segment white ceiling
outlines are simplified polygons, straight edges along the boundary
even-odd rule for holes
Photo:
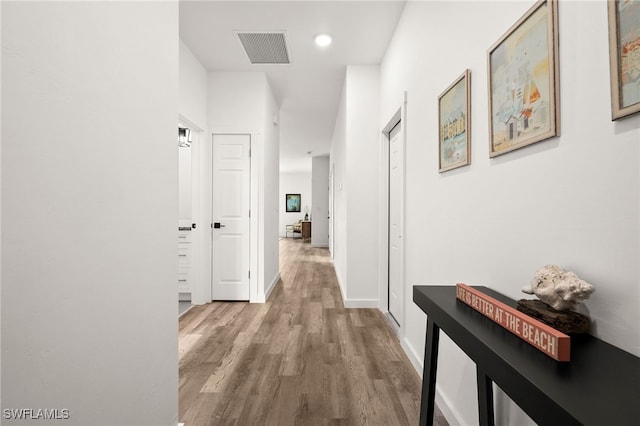
[[[188,1],[180,0],[180,37],[208,71],[260,71],[265,72],[280,108],[280,168],[282,172],[311,171],[311,156],[328,155],[344,80],[346,65],[375,65],[381,62],[404,6],[404,0],[384,1],[242,1]],[[250,63],[235,31],[280,31],[285,30],[291,63],[286,65],[254,65]],[[316,47],[313,41],[314,36],[322,32],[330,33],[333,38],[332,46],[323,49]]]

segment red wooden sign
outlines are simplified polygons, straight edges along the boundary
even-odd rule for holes
[[[458,282],[456,289],[456,297],[460,300],[549,356],[559,361],[570,361],[570,337],[563,333],[469,286]]]

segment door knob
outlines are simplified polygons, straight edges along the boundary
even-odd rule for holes
[[[213,224],[213,228],[215,229],[224,228],[225,226],[225,225],[218,222],[216,222]]]

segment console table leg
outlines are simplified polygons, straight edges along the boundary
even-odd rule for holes
[[[425,351],[423,373],[420,419],[419,426],[433,425],[434,412],[435,408],[435,391],[437,362],[439,339],[439,328],[432,320],[428,318],[427,325]]]
[[[492,381],[480,367],[476,366],[477,376],[478,405],[479,411],[479,422],[480,426],[494,426],[495,421],[494,417],[493,392]]]

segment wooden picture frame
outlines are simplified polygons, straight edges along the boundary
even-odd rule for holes
[[[491,158],[555,136],[560,135],[559,80],[557,0],[540,0],[525,13],[488,51],[489,136]]]
[[[618,1],[608,1],[609,33],[610,68],[611,94],[611,119],[616,120],[640,112],[640,0]]]
[[[301,194],[286,194],[285,198],[285,202],[286,212],[301,212]]]
[[[438,98],[439,146],[439,173],[471,164],[471,103],[471,75],[470,70],[466,69]]]

